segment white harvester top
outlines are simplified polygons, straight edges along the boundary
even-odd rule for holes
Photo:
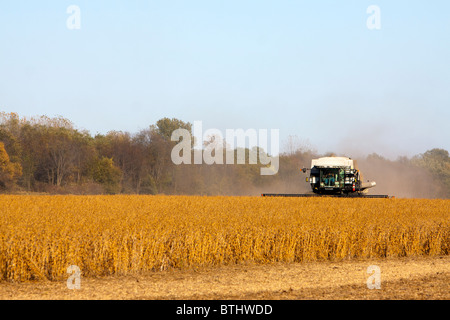
[[[350,158],[346,157],[321,157],[323,158],[313,159],[312,158],[311,167],[324,168],[342,168],[357,169],[356,162]]]

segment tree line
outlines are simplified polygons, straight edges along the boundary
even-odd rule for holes
[[[176,142],[170,140],[174,129],[183,128],[191,131],[193,125],[178,119],[164,118],[136,133],[114,131],[93,136],[87,131],[77,129],[71,121],[62,117],[53,117],[41,116],[29,118],[20,117],[15,113],[0,112],[0,193],[25,193],[34,192],[56,194],[183,194],[210,195],[256,195],[262,192],[281,192],[296,193],[309,191],[309,187],[300,171],[303,166],[309,166],[311,159],[323,156],[307,147],[289,145],[279,157],[279,172],[272,176],[260,176],[261,164],[234,164],[211,165],[206,164],[184,165],[175,165],[171,160],[171,152]],[[448,151],[441,149],[432,149],[411,158],[402,157],[395,161],[388,160],[377,154],[372,154],[363,159],[358,159],[365,171],[374,179],[382,178],[381,187],[385,181],[398,182],[394,191],[406,187],[417,186],[407,196],[450,198],[450,159]],[[245,149],[246,159],[253,150]]]

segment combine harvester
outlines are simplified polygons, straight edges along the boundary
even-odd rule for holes
[[[346,157],[324,157],[312,160],[310,169],[306,168],[302,168],[303,174],[310,170],[310,176],[306,178],[306,182],[310,182],[312,192],[307,194],[283,194],[267,193],[261,195],[265,197],[321,197],[325,196],[330,197],[381,198],[389,198],[389,195],[368,195],[368,189],[376,186],[376,182],[363,182],[362,175],[358,169],[356,161]]]

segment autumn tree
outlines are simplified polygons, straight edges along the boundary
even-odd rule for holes
[[[99,157],[105,157],[113,159],[115,165],[120,168],[121,172],[120,183],[123,192],[129,193],[133,193],[133,186],[131,173],[133,165],[133,154],[131,151],[132,138],[131,133],[119,131],[111,131],[104,135],[97,135],[94,139],[94,143],[96,147]]]
[[[422,154],[416,156],[412,158],[412,163],[423,168],[426,168],[433,176],[436,182],[443,185],[442,195],[448,199],[450,196],[450,158],[449,153],[447,150],[436,148],[429,150]]]
[[[20,177],[22,173],[22,169],[19,163],[15,162],[11,162],[8,154],[5,149],[3,142],[0,142],[0,189],[9,189],[13,188],[16,181],[18,177]]]
[[[172,132],[176,130],[177,129],[185,129],[189,131],[191,134],[192,126],[189,122],[184,122],[181,120],[174,118],[171,119],[167,118],[162,118],[156,122],[156,126],[152,127],[156,132],[158,134],[166,140],[170,142],[171,138]]]
[[[120,192],[120,181],[122,173],[119,167],[115,166],[112,158],[103,157],[100,159],[95,160],[91,168],[91,174],[94,181],[101,184],[105,188],[106,193],[111,194],[115,194]]]

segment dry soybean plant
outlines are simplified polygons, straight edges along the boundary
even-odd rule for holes
[[[84,276],[96,276],[165,270],[171,268],[193,268],[250,262],[254,263],[293,262],[379,257],[395,257],[419,255],[449,255],[450,200],[402,199],[276,198],[240,197],[160,196],[117,195],[113,196],[22,196],[2,195],[0,199],[0,280],[26,281],[31,280],[59,280],[66,276],[67,267],[71,265],[79,266]]]

